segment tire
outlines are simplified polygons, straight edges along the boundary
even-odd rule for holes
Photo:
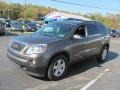
[[[0,36],[4,35],[3,34],[2,30],[0,33]]]
[[[61,55],[54,57],[52,61],[49,66],[48,70],[48,74],[47,75],[49,79],[54,81],[59,80],[65,77],[66,73],[68,72],[68,68],[69,64],[68,65],[68,60],[64,55]],[[58,63],[59,61],[59,65]],[[58,67],[58,68],[57,69],[57,67]],[[61,70],[61,71],[60,72],[60,70]]]
[[[5,33],[5,32],[3,32],[2,34],[4,37]]]
[[[104,46],[103,49],[102,49],[100,54],[98,55],[97,56],[97,60],[100,62],[105,62],[108,54],[108,51],[109,47],[108,46]]]
[[[0,32],[0,36],[2,36],[6,33],[3,31],[2,31]]]

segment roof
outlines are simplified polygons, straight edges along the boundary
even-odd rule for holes
[[[87,23],[85,24],[90,23],[101,23],[99,22],[93,21],[85,20],[87,21],[81,20],[66,20],[62,21],[53,21],[57,23],[67,24],[65,23],[73,25],[83,24]]]
[[[84,22],[82,21],[70,20],[67,20],[63,21],[55,21],[59,23],[63,23],[74,24],[78,24]]]
[[[88,21],[92,21],[92,20],[86,17],[74,14],[67,13],[63,12],[59,12],[55,11],[45,16],[46,18],[49,17],[53,17],[51,16],[56,17],[60,17],[61,16],[63,18],[72,19],[70,18],[74,19],[78,19]]]
[[[71,25],[75,25],[75,26],[79,24],[84,22],[85,21],[80,21],[70,20],[67,20],[63,21],[53,21],[53,23],[66,24],[64,25],[68,24]]]

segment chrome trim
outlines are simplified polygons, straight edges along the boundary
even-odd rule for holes
[[[9,45],[9,49],[15,53],[21,55],[25,55],[23,53],[25,50],[26,49],[29,47],[27,45],[29,44],[22,43],[16,40],[12,40]],[[20,51],[17,51],[11,48],[11,44],[14,42],[17,42],[22,44],[26,46]]]
[[[25,50],[29,48],[29,46],[32,46],[27,44],[25,45],[28,45],[24,47],[21,51],[17,51],[13,49],[10,47],[13,41],[14,42],[14,40],[12,40],[9,45],[8,48],[13,52],[16,54],[23,56],[26,56],[32,58],[36,58],[37,56],[37,54],[34,54],[30,55],[24,54]],[[22,44],[24,43],[18,42],[16,39],[15,42],[17,42]]]
[[[26,63],[27,63],[27,60],[26,60],[16,57],[9,53],[7,53],[9,57],[10,56],[12,58],[13,58],[18,61],[20,61]]]
[[[91,52],[90,51],[97,49],[97,47],[89,49],[87,49],[79,53]]]
[[[98,48],[96,46],[95,48],[87,49],[83,51],[80,51],[79,54],[73,56],[79,56],[83,53],[89,52]]]
[[[99,34],[96,34],[92,35],[87,35],[87,37],[99,36],[101,35]]]
[[[80,38],[82,39],[77,39],[79,40],[87,38],[96,36],[100,36],[100,34],[95,34],[93,35],[85,35],[87,36]],[[87,32],[86,31],[86,33],[87,33]]]

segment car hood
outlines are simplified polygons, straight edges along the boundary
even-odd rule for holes
[[[51,43],[62,39],[58,38],[46,36],[41,35],[37,34],[31,34],[33,35],[29,35],[19,36],[15,38],[13,38],[17,41],[23,42],[27,44],[46,44]]]

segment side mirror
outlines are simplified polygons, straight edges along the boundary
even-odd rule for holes
[[[73,37],[73,39],[82,39],[82,36],[81,36],[77,34],[76,33]]]

